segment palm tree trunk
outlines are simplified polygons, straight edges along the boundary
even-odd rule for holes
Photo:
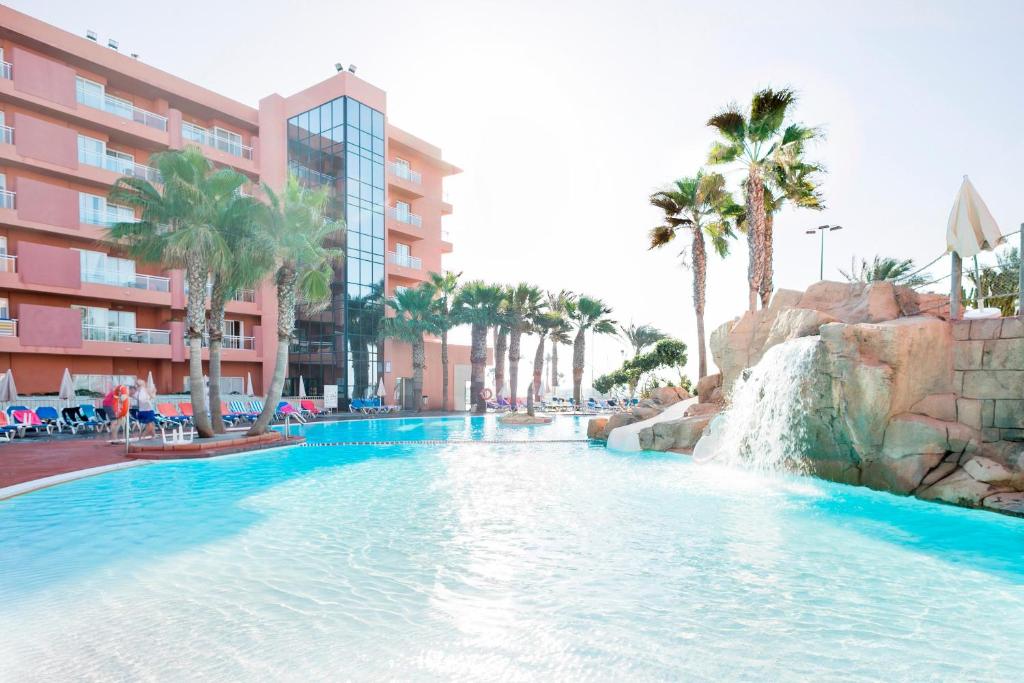
[[[447,329],[443,329],[441,333],[441,360],[443,376],[442,379],[442,410],[446,413],[449,409],[449,370],[448,347],[448,333]]]
[[[418,340],[413,342],[412,347],[413,387],[413,392],[416,399],[416,412],[422,412],[423,402],[423,389],[425,358],[425,350],[422,335]]]
[[[505,381],[505,367],[508,339],[508,331],[501,326],[495,326],[493,334],[494,338],[495,372],[495,386],[494,391],[496,400],[499,396]]]
[[[486,414],[486,400],[483,396],[484,384],[484,376],[487,354],[486,342],[488,327],[474,322],[471,329],[471,350],[470,354],[471,366],[471,395],[476,414]]]
[[[760,289],[764,274],[764,248],[765,216],[764,187],[760,169],[756,167],[751,167],[747,180],[746,205],[746,219],[748,243],[748,257],[749,310],[756,311],[760,293]]]
[[[760,287],[761,308],[766,308],[770,301],[771,295],[773,291],[773,231],[774,215],[766,212],[765,221],[765,228],[763,238],[765,258],[764,265],[764,272]]]
[[[224,434],[226,430],[220,408],[221,400],[221,352],[223,344],[223,334],[226,298],[226,288],[220,275],[215,275],[213,284],[209,320],[209,409],[212,429],[215,433]]]
[[[186,327],[190,352],[189,365],[190,387],[190,398],[193,411],[193,423],[199,436],[203,438],[213,437],[213,433],[207,409],[202,366],[202,340],[206,317],[206,292],[207,270],[199,257],[191,254],[186,262],[186,276],[189,286],[186,316]]]
[[[693,228],[693,237],[691,249],[692,253],[691,259],[693,274],[693,300],[696,319],[698,342],[699,378],[703,378],[707,373],[706,349],[704,325],[704,313],[706,290],[706,277],[707,257],[704,236],[702,230],[698,225]]]
[[[278,345],[274,372],[265,400],[264,409],[247,433],[247,436],[261,435],[267,432],[281,397],[289,363],[289,349],[295,325],[297,276],[293,268],[282,266],[277,273],[276,278],[278,305],[278,323],[277,327]]]
[[[584,372],[585,360],[585,329],[580,329],[575,336],[573,347],[573,398],[578,409],[581,402],[582,394],[582,381]]]
[[[557,391],[558,385],[558,343],[552,340],[551,361],[551,382],[552,392]]]
[[[533,378],[532,390],[535,400],[542,400],[541,390],[542,382],[544,357],[545,337],[543,330],[540,331],[538,344],[534,359]]]
[[[518,327],[514,327],[510,333],[508,353],[509,367],[509,379],[510,395],[509,399],[513,410],[517,409],[518,368],[520,357],[520,349],[522,330]]]

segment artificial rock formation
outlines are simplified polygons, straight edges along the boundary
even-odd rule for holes
[[[770,347],[798,337],[820,335],[813,370],[807,376],[802,452],[811,472],[823,478],[960,505],[1024,514],[1024,333],[1024,320],[1012,319],[947,322],[948,305],[942,296],[922,294],[884,282],[870,284],[821,282],[803,292],[780,290],[767,308],[729,322],[712,332],[710,346],[726,393],[746,369],[755,365]],[[653,447],[662,445],[668,436],[649,440]]]
[[[689,392],[680,387],[659,387],[653,391],[650,397],[641,401],[635,406],[629,410],[613,414],[607,417],[596,417],[591,419],[588,425],[588,438],[607,441],[609,433],[615,428],[646,420],[660,414],[669,406],[690,398]]]

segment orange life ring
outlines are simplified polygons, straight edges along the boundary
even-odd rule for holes
[[[486,400],[490,400],[493,396],[493,391],[489,388],[484,388],[480,393],[480,397]]]
[[[114,414],[118,419],[123,418],[128,415],[131,403],[128,386],[123,385],[118,385],[114,391]]]

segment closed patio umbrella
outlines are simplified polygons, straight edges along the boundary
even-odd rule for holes
[[[299,397],[304,397],[306,394],[304,384],[304,380],[301,374],[299,378],[298,389],[298,393]]]
[[[254,396],[255,394],[252,381],[251,372],[247,372],[247,377],[246,394],[249,396]]]
[[[378,384],[376,395],[382,399],[384,399],[387,395],[387,393],[383,377],[381,377]]]
[[[146,384],[146,389],[150,396],[151,400],[155,400],[157,395],[157,390],[155,384],[154,378],[151,370],[148,374]]]
[[[952,269],[950,307],[951,317],[958,318],[960,311],[960,293],[962,270],[962,258],[973,256],[976,275],[975,281],[979,289],[977,305],[980,308],[980,282],[976,257],[980,252],[992,249],[1006,242],[993,216],[967,176],[965,175],[949,216],[947,227],[947,251],[952,253]]]
[[[3,379],[0,383],[0,402],[14,403],[19,400],[18,394],[12,372],[9,368],[3,377]]]
[[[75,398],[75,390],[72,375],[67,367],[64,371],[61,382],[58,395],[60,399],[69,403]]]

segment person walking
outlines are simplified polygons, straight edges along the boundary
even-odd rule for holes
[[[145,380],[140,378],[136,380],[135,392],[135,396],[137,403],[137,419],[143,429],[139,438],[155,438],[155,420],[154,399],[149,392]]]

